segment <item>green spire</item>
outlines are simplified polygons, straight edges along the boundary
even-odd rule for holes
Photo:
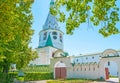
[[[45,46],[53,46],[53,44],[51,38],[49,33],[49,35]]]

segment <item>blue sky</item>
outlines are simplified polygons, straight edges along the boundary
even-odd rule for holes
[[[100,27],[94,27],[93,25],[93,28],[87,25],[89,24],[85,23],[83,24],[79,27],[79,28],[75,30],[73,35],[68,35],[64,34],[64,51],[68,52],[71,55],[87,54],[92,53],[102,52],[106,49],[113,49],[120,50],[120,34],[110,36],[110,37],[105,38],[100,34],[98,32],[98,28]],[[43,26],[47,17],[49,10],[49,6],[50,0],[35,0],[34,4],[32,6],[32,12],[34,17],[33,22],[33,23],[32,27],[35,31],[34,35],[32,37],[32,41],[30,45],[31,47],[36,48],[38,47],[39,39],[39,35],[38,35],[40,30],[42,30],[42,26]],[[65,24],[61,23],[59,23],[59,27],[60,26],[62,31],[65,33]],[[117,26],[120,30],[120,21],[117,25]],[[118,3],[120,3],[120,1],[118,0]]]

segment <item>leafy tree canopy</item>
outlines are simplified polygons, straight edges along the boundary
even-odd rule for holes
[[[120,22],[119,14],[120,12],[119,13],[119,8],[116,4],[117,0],[56,0],[55,4],[52,6],[51,6],[50,10],[52,15],[56,15],[57,16],[59,21],[61,22],[65,22],[66,24],[66,33],[69,34],[73,34],[74,29],[78,28],[81,24],[87,22],[91,22],[94,26],[98,26],[101,25],[101,28],[99,29],[99,33],[103,35],[105,37],[107,37],[111,35],[120,33],[119,29],[116,27],[116,23],[119,22]],[[65,14],[67,10],[68,16],[65,15]],[[63,8],[67,9],[66,10],[65,12]]]
[[[31,6],[33,2],[33,0],[0,0],[0,67],[3,68],[3,72],[7,72],[9,68],[11,63],[12,63],[16,64],[19,69],[22,67],[23,67],[29,63],[32,59],[36,58],[36,52],[35,52],[28,46],[30,42],[32,34],[33,34],[33,30],[31,28],[33,15],[32,17],[31,8]]]

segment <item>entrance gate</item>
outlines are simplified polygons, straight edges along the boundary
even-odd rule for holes
[[[55,64],[54,69],[54,75],[55,77],[53,78],[58,79],[65,79],[66,77],[66,72],[67,70],[65,64],[61,61],[59,61]]]
[[[105,69],[106,80],[109,79],[109,70],[110,69],[106,68]]]
[[[62,68],[55,68],[55,78],[58,79],[65,79],[66,77],[66,68],[64,67],[60,67]]]

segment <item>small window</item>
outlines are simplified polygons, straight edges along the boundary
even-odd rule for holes
[[[60,34],[60,42],[62,42],[62,34]]]
[[[60,42],[62,42],[62,39],[60,39]]]
[[[60,63],[63,63],[63,61],[60,61]]]
[[[52,35],[57,35],[57,32],[52,32]]]
[[[110,62],[108,60],[108,66],[110,66]]]
[[[88,59],[86,56],[86,61]]]
[[[41,40],[41,35],[39,38],[39,43]]]
[[[93,69],[95,72],[95,67]]]
[[[78,62],[80,60],[77,59],[76,61]]]
[[[86,67],[85,70],[86,72]]]
[[[94,56],[91,58],[94,59]]]
[[[90,68],[89,66],[89,70],[90,72]]]
[[[43,40],[46,40],[47,36],[47,32],[45,32],[44,35]]]
[[[50,24],[49,27],[50,29]]]
[[[47,36],[44,36],[43,40],[46,40]]]
[[[56,54],[52,53],[52,57],[54,57],[54,55]]]
[[[53,39],[57,39],[57,36],[53,36]]]
[[[99,64],[97,67],[99,68]]]
[[[57,29],[57,26],[55,26],[55,29]]]

